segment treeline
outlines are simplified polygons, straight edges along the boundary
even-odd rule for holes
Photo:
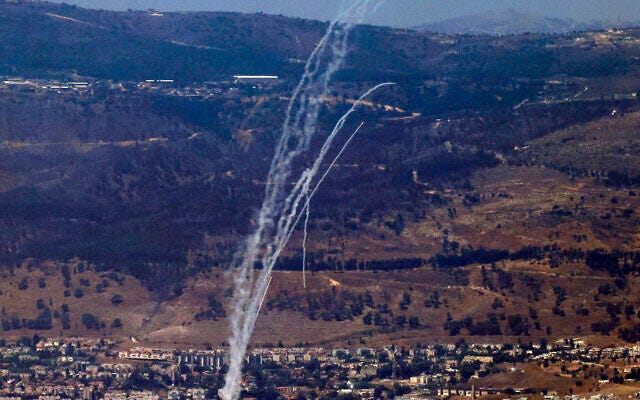
[[[480,263],[489,264],[510,258],[510,254],[508,250],[489,250],[482,248],[478,249],[468,248],[463,248],[459,254],[438,254],[430,258],[428,262],[432,265],[443,268],[459,267],[475,263]]]
[[[526,246],[512,252],[505,249],[486,249],[482,247],[476,249],[471,246],[463,247],[454,246],[455,250],[437,254],[426,260],[419,258],[401,258],[385,260],[372,260],[368,261],[352,258],[343,262],[334,257],[324,258],[322,253],[308,257],[306,270],[311,271],[388,271],[418,268],[427,265],[444,269],[460,267],[472,264],[490,264],[508,260],[541,260],[547,257],[552,261],[552,265],[557,265],[562,261],[567,262],[584,261],[589,268],[596,270],[606,271],[613,275],[623,275],[633,272],[640,272],[640,252],[607,251],[600,249],[586,251],[576,248],[562,249],[554,245]],[[287,257],[281,257],[276,264],[275,269],[283,271],[302,271],[303,262],[301,255]],[[256,269],[263,269],[262,264],[256,263]]]
[[[592,269],[602,271],[606,271],[613,276],[623,276],[630,273],[640,272],[640,252],[626,252],[615,250],[610,252],[602,249],[595,249],[597,250],[588,251],[585,255],[585,263]]]
[[[428,259],[428,263],[435,267],[444,268],[448,268],[459,267],[476,263],[481,264],[489,264],[506,260],[517,260],[542,259],[552,254],[557,255],[559,254],[566,258],[573,258],[580,257],[580,255],[575,255],[573,251],[564,251],[555,246],[526,246],[514,252],[511,252],[505,249],[485,249],[481,247],[476,249],[471,246],[462,247],[459,251],[459,246],[453,246],[449,245],[448,248],[453,250],[446,253],[440,253]],[[457,242],[451,242],[453,245]]]
[[[626,252],[615,250],[610,252],[600,249],[585,251],[577,248],[561,249],[557,246],[547,245],[545,246],[526,246],[513,252],[507,250],[493,249],[488,250],[483,248],[475,249],[471,246],[465,247],[456,252],[446,254],[440,253],[430,258],[427,263],[440,268],[451,268],[464,266],[472,264],[488,264],[508,260],[540,260],[546,258],[552,259],[553,264],[557,264],[561,261],[569,262],[584,261],[591,269],[605,271],[613,275],[622,275],[640,271],[640,252]]]
[[[560,171],[573,177],[592,177],[608,186],[620,188],[623,187],[636,187],[640,186],[640,174],[633,176],[628,171],[612,170],[597,170],[580,168],[570,165],[566,165],[558,166],[551,163],[546,164],[546,166]],[[631,191],[630,194],[635,197],[635,192]]]
[[[425,265],[425,260],[421,258],[397,258],[385,260],[373,260],[367,261],[354,258],[349,259],[344,262],[330,257],[326,259],[323,258],[319,259],[313,256],[308,259],[307,270],[312,271],[387,271],[394,270],[413,269],[421,267]],[[276,264],[275,269],[283,271],[302,271],[303,262],[301,254],[290,257],[281,257]],[[255,267],[260,269],[263,267],[259,262]]]
[[[640,175],[633,176],[629,176],[626,172],[618,171],[608,171],[605,181],[607,185],[618,187],[635,187],[640,186]]]

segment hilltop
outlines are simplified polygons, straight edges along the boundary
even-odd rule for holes
[[[605,21],[576,22],[571,19],[554,18],[523,13],[510,9],[498,12],[489,12],[481,14],[461,16],[418,26],[414,29],[449,34],[502,35],[514,35],[526,33],[555,34],[583,31],[605,30],[623,27],[631,27],[640,25],[637,21],[615,22]]]

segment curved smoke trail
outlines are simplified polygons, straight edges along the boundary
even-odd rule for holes
[[[268,175],[264,201],[257,217],[257,226],[255,232],[247,237],[244,247],[235,257],[232,265],[234,288],[232,303],[229,369],[225,378],[225,386],[218,392],[223,400],[235,400],[240,396],[243,359],[257,319],[259,307],[266,292],[271,272],[280,254],[286,245],[309,202],[335,162],[337,157],[310,192],[311,184],[335,138],[344,125],[348,117],[365,98],[379,88],[392,83],[384,83],[376,86],[361,96],[339,120],[325,141],[314,163],[303,172],[288,194],[286,188],[291,175],[293,162],[301,155],[309,150],[311,139],[316,130],[318,115],[324,99],[329,94],[329,83],[334,73],[340,68],[347,53],[347,41],[352,25],[343,23],[345,18],[361,19],[368,7],[370,0],[356,0],[353,5],[340,14],[338,18],[331,23],[306,64],[302,78],[292,94],[282,131]],[[262,268],[254,278],[254,265],[262,263]],[[339,153],[339,157],[362,125],[352,135]]]
[[[311,193],[306,195],[306,200],[304,205],[305,217],[303,227],[303,233],[302,248],[303,252],[302,263],[303,286],[306,290],[306,241],[308,234],[308,225],[310,214],[310,202],[318,189],[326,177],[339,159],[350,143],[360,130],[364,124],[363,121],[350,136],[330,164],[315,186]],[[294,228],[297,225],[300,215],[293,224]]]

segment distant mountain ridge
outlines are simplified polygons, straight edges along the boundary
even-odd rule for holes
[[[639,25],[639,21],[616,22],[606,21],[576,22],[571,19],[556,18],[522,13],[511,9],[504,11],[462,16],[422,25],[414,28],[421,31],[430,31],[447,34],[476,34],[499,35],[520,34],[529,32],[546,34],[561,33],[576,31],[608,29],[612,28]]]

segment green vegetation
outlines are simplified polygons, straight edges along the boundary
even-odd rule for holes
[[[121,304],[123,302],[123,298],[122,295],[118,294],[116,294],[112,296],[111,301],[112,304],[117,305]]]

